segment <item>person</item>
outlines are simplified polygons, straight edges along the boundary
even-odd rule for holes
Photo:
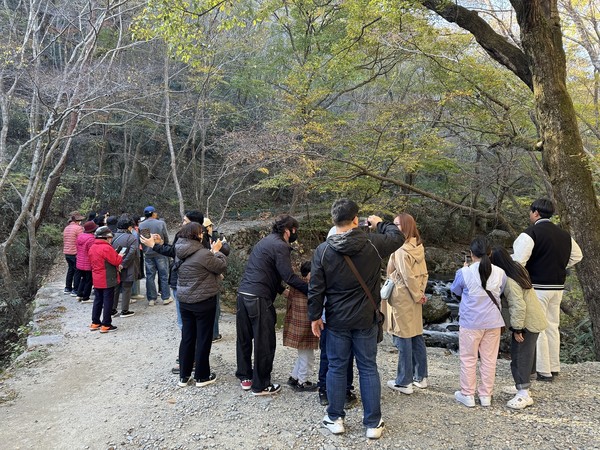
[[[492,263],[505,271],[507,279],[504,291],[504,296],[508,302],[511,334],[511,372],[515,382],[516,394],[506,405],[511,409],[521,409],[534,404],[529,392],[530,382],[530,376],[533,371],[535,360],[536,343],[540,332],[547,328],[548,324],[544,312],[532,286],[528,273],[523,266],[513,260],[505,248],[497,246],[493,250],[491,259]]]
[[[382,302],[382,309],[387,319],[387,331],[392,334],[392,340],[398,351],[398,361],[396,378],[387,382],[387,386],[392,389],[408,395],[413,394],[413,386],[423,389],[427,387],[428,372],[426,347],[423,332],[422,306],[427,300],[425,293],[428,277],[424,248],[414,219],[409,213],[402,213],[394,218],[394,223],[405,237],[404,244],[390,257],[387,268],[387,274],[394,282],[394,287],[387,302]]]
[[[312,334],[310,321],[308,319],[308,315],[307,296],[297,289],[290,287],[284,293],[287,299],[287,305],[283,328],[283,345],[289,347],[297,349],[298,353],[297,359],[288,379],[288,385],[298,392],[310,392],[317,390],[317,385],[308,380],[313,373],[314,359],[314,350],[319,349],[319,339]],[[310,278],[311,261],[304,261],[300,268],[302,279],[308,282]]]
[[[276,322],[276,312],[273,303],[277,294],[284,292],[283,282],[307,295],[308,289],[307,283],[293,272],[291,262],[291,243],[296,242],[299,223],[294,217],[285,214],[277,217],[273,224],[271,233],[260,240],[254,247],[249,258],[238,289],[236,319],[236,357],[237,363],[236,376],[239,380],[243,390],[251,390],[255,396],[277,394],[281,389],[281,385],[270,382],[276,346],[275,326]],[[252,352],[254,346],[254,366],[252,362]]]
[[[122,255],[116,252],[111,245],[113,234],[107,226],[101,226],[95,232],[95,240],[88,253],[92,269],[93,284],[95,289],[95,295],[92,312],[92,322],[90,326],[91,331],[100,330],[101,334],[116,331],[117,327],[112,324],[111,312],[113,303],[115,286],[119,284],[119,272],[122,268],[121,264],[123,259]]]
[[[208,244],[203,238],[203,230],[201,225],[195,222],[191,222],[183,226],[179,234],[179,238],[175,244],[176,259],[174,264],[178,265],[177,293],[179,300],[183,326],[179,351],[180,369],[180,380],[178,385],[182,387],[186,386],[190,380],[192,369],[195,361],[195,372],[194,377],[197,387],[203,387],[216,381],[216,374],[210,370],[209,358],[212,342],[212,327],[216,310],[216,296],[220,288],[220,275],[225,272],[227,265],[226,257],[219,251],[221,247],[221,241],[217,240],[207,248]]]
[[[455,392],[455,399],[468,407],[475,407],[476,375],[478,353],[480,358],[480,383],[477,390],[481,406],[490,406],[495,378],[495,372],[501,334],[501,328],[505,325],[501,313],[500,296],[506,282],[506,275],[502,269],[492,264],[490,259],[491,247],[487,239],[483,235],[474,239],[469,246],[473,263],[469,266],[465,261],[465,267],[458,270],[450,290],[461,298],[459,309],[460,390]]]
[[[347,382],[347,370],[352,350],[356,359],[359,375],[361,396],[364,412],[363,420],[368,438],[377,439],[382,435],[384,424],[381,415],[381,388],[376,359],[377,354],[378,316],[374,306],[380,307],[380,270],[382,258],[387,257],[400,247],[404,240],[397,227],[375,215],[369,216],[370,229],[378,231],[369,235],[359,228],[358,206],[354,201],[344,198],[335,201],[330,212],[337,232],[317,247],[313,256],[308,299],[309,317],[314,335],[319,336],[324,328],[322,317],[324,309],[327,321],[327,355],[329,363],[326,382],[328,401],[327,413],[321,424],[335,434],[344,433],[345,402]],[[374,305],[347,261],[345,255],[349,257],[378,305]]]
[[[65,284],[64,293],[76,296],[80,277],[77,272],[76,263],[77,248],[76,243],[78,235],[82,233],[83,229],[80,222],[86,218],[79,213],[80,212],[75,211],[70,214],[68,224],[63,231],[63,252],[68,266]]]
[[[95,236],[94,233],[99,226],[93,221],[89,221],[85,223],[83,228],[84,232],[77,237],[77,260],[76,265],[80,275],[80,280],[77,292],[77,300],[83,303],[91,303],[92,301],[90,297],[92,289],[92,267],[89,258],[89,250],[95,240]]]
[[[144,249],[146,280],[146,294],[149,306],[154,306],[158,297],[158,293],[155,282],[156,275],[158,274],[162,300],[164,305],[168,305],[173,301],[170,295],[170,290],[168,281],[169,275],[169,258],[156,252],[151,248],[146,246]],[[147,206],[144,210],[145,220],[139,224],[140,234],[143,234],[143,230],[147,230],[151,234],[159,234],[162,243],[169,244],[168,234],[165,222],[158,219],[158,214],[153,206]]]
[[[548,321],[548,327],[540,333],[536,346],[537,381],[551,381],[560,373],[560,309],[566,277],[567,269],[578,263],[583,257],[580,247],[568,233],[552,223],[550,219],[554,213],[554,205],[549,199],[541,198],[534,201],[530,207],[529,219],[532,225],[519,235],[513,244],[513,259],[525,267],[530,276],[533,287]]]
[[[120,275],[120,283],[115,287],[113,304],[112,309],[112,315],[116,315],[118,311],[119,298],[121,297],[121,310],[120,317],[125,318],[133,316],[135,312],[129,309],[131,299],[133,282],[137,279],[139,268],[139,246],[138,239],[132,233],[134,222],[127,214],[123,214],[118,218],[116,226],[117,231],[114,235],[112,242],[112,247],[118,252],[124,248],[124,253],[123,260],[121,264],[122,268]]]
[[[217,305],[215,317],[215,321],[213,327],[213,342],[216,342],[222,339],[222,336],[219,331],[219,320],[221,312],[220,303],[220,295],[221,294],[217,293]],[[203,223],[202,223],[205,230],[211,243],[215,242],[219,238],[218,233],[214,232],[214,226],[211,220],[207,217],[205,217]],[[228,257],[229,248],[228,244],[222,241],[222,252]]]
[[[145,266],[143,254],[143,247],[140,241],[139,226],[139,217],[133,216],[132,218],[134,225],[131,231],[132,235],[137,239],[138,243],[138,247],[139,261],[138,265],[139,269],[138,275],[132,286],[132,290],[131,303],[135,303],[139,299],[143,299],[146,297],[141,294],[140,281],[143,278],[145,278],[144,267]]]

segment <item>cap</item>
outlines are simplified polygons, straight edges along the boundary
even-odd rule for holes
[[[103,226],[98,228],[95,232],[95,237],[98,238],[103,239],[112,238],[113,236],[112,232],[109,227],[105,226]]]
[[[144,210],[144,214],[152,213],[156,211],[154,207],[152,206],[147,206]]]
[[[205,218],[203,222],[203,226],[205,227],[212,226],[213,224],[212,222],[209,218]]]
[[[98,225],[93,221],[89,221],[84,223],[84,232],[90,233],[95,231],[98,227]]]
[[[77,211],[73,211],[69,214],[70,216],[70,220],[73,221],[80,221],[85,219],[87,218]]]

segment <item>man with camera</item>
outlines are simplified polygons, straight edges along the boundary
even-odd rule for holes
[[[308,298],[309,316],[314,334],[319,337],[323,328],[322,314],[324,308],[327,321],[327,340],[326,349],[329,365],[326,381],[329,406],[321,424],[336,435],[345,432],[344,425],[347,369],[352,352],[355,356],[359,372],[361,396],[364,410],[363,422],[368,438],[377,439],[381,436],[384,426],[381,416],[381,385],[376,361],[378,326],[374,302],[380,304],[381,261],[403,245],[404,238],[396,226],[374,215],[369,216],[367,225],[374,233],[368,234],[359,227],[358,206],[353,200],[339,199],[332,205],[331,214],[337,232],[328,237],[326,241],[318,246],[313,256]],[[370,297],[365,289],[371,292]]]

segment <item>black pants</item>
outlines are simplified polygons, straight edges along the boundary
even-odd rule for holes
[[[236,377],[241,380],[252,379],[252,391],[260,392],[271,384],[271,375],[276,346],[275,326],[276,322],[276,313],[272,300],[260,297],[238,294],[237,299],[236,326],[237,335],[236,344],[236,352],[237,366]],[[252,364],[253,339],[254,341],[254,368]]]
[[[69,255],[65,254],[65,258],[68,264],[68,268],[66,277],[65,288],[69,290],[69,291],[73,291],[77,292],[78,288],[78,283],[79,277],[77,273],[79,271],[76,267],[76,255]]]
[[[539,333],[534,333],[526,330],[523,334],[524,342],[519,343],[515,340],[513,335],[511,339],[511,370],[515,383],[516,389],[528,389],[530,386],[530,376],[532,372],[535,372],[535,365],[536,345]]]
[[[327,334],[327,326],[325,323],[325,328],[321,330],[320,343],[320,361],[318,379],[318,383],[319,391],[326,392],[326,379],[329,363],[326,350]],[[353,351],[350,357],[347,372],[347,384],[346,391],[350,391],[354,390],[353,382],[354,358]]]
[[[110,326],[112,323],[111,312],[114,294],[114,287],[108,288],[95,288],[95,296],[92,309],[92,323],[96,324],[100,324],[103,326]],[[99,320],[102,313],[102,321]]]
[[[179,350],[180,378],[187,379],[190,377],[194,361],[196,361],[196,365],[194,378],[198,381],[208,379],[210,374],[210,367],[209,358],[212,345],[212,333],[216,309],[216,297],[212,297],[198,303],[185,303],[180,300],[179,305],[182,322],[182,335]]]
[[[79,270],[80,275],[80,279],[79,286],[77,292],[78,296],[86,300],[90,298],[92,287],[92,271]]]
[[[125,311],[129,310],[130,303],[133,284],[133,281],[121,281],[115,288],[113,304],[113,308],[114,310],[118,309],[119,300],[120,296],[122,299],[121,306],[121,310]]]

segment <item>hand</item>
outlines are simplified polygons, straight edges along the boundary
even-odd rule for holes
[[[377,228],[377,224],[381,222],[382,222],[382,218],[378,216],[374,215],[370,215],[367,219],[368,223],[370,224],[369,227],[370,229],[374,230]]]
[[[424,294],[419,301],[418,303],[423,304],[425,304],[427,302],[427,298]]]
[[[290,292],[289,288],[286,288],[283,292],[282,294],[286,299],[289,298]]]
[[[164,242],[160,234],[155,233],[150,236],[154,239],[154,240],[156,244],[163,244]]]
[[[320,337],[322,329],[323,330],[324,329],[324,325],[322,319],[317,319],[319,320],[313,321],[311,323],[311,328],[313,333],[316,337]]]
[[[524,338],[522,332],[513,332],[513,336],[518,343],[520,343],[524,342]]]
[[[221,248],[222,246],[222,242],[219,238],[218,240],[212,243],[211,246],[211,250],[214,253],[218,252]]]
[[[141,235],[140,236],[140,242],[144,245],[150,248],[151,248],[155,245],[155,241],[151,234],[151,236],[150,238],[146,238]]]
[[[123,267],[124,266],[120,265],[117,267],[117,269],[119,272],[122,271]]]

